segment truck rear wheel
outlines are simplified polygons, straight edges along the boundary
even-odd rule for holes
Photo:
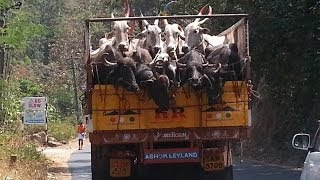
[[[111,177],[108,177],[107,171],[109,164],[102,152],[103,147],[98,145],[95,145],[91,144],[91,164],[92,180],[101,180],[103,179],[107,180],[111,180]]]
[[[230,167],[225,167],[224,170],[218,171],[208,172],[204,172],[202,175],[200,179],[203,180],[233,180],[233,166],[228,166]]]
[[[95,145],[91,144],[91,164],[92,180],[135,180],[139,179],[140,180],[142,178],[139,178],[138,169],[139,169],[137,164],[133,164],[132,160],[131,169],[131,176],[129,177],[121,177],[117,178],[110,175],[110,159],[109,155],[112,147],[111,145]]]

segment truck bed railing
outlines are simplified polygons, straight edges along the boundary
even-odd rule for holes
[[[239,18],[248,17],[248,14],[214,14],[212,15],[183,15],[165,16],[153,16],[135,17],[123,17],[105,18],[90,18],[85,20],[86,23],[93,22],[100,22],[113,21],[132,20],[143,20],[166,19],[184,19],[203,18],[219,18],[230,17]]]

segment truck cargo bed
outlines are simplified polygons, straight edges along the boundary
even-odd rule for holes
[[[247,87],[244,81],[227,81],[224,86],[224,93],[222,97],[223,103],[211,106],[207,104],[207,95],[205,91],[196,92],[192,89],[186,86],[177,89],[174,93],[175,112],[171,110],[164,112],[158,112],[153,100],[149,98],[146,91],[134,93],[126,91],[121,88],[116,88],[111,85],[96,85],[92,93],[92,111],[93,131],[114,130],[137,130],[160,129],[185,128],[218,127],[236,127],[249,126],[250,122],[248,106],[248,96]]]

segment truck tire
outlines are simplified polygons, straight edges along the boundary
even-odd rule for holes
[[[134,165],[132,160],[132,173],[130,177],[115,178],[110,176],[110,158],[108,155],[111,148],[111,146],[109,145],[91,145],[91,164],[92,180],[141,180],[140,175],[138,171],[139,167],[137,164]]]
[[[99,169],[98,162],[98,161],[96,157],[97,155],[97,146],[92,144],[91,145],[91,168],[92,178],[93,180],[97,180],[99,176],[99,175],[98,171],[99,173],[98,167]]]
[[[224,170],[225,178],[227,180],[233,180],[233,166],[228,166],[230,167],[226,167]]]
[[[98,145],[91,145],[91,164],[92,180],[111,180],[111,178],[109,175],[109,171],[106,170],[108,170],[109,162],[105,157],[106,157],[103,153],[103,148],[107,148],[106,147]]]
[[[224,170],[211,172],[203,172],[200,179],[203,180],[233,180],[233,166],[229,166],[230,167],[226,167]]]

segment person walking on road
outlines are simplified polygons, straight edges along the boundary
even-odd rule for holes
[[[80,151],[83,147],[83,143],[85,136],[85,131],[86,129],[83,123],[81,122],[80,121],[77,127],[78,141],[79,145],[79,149]]]

